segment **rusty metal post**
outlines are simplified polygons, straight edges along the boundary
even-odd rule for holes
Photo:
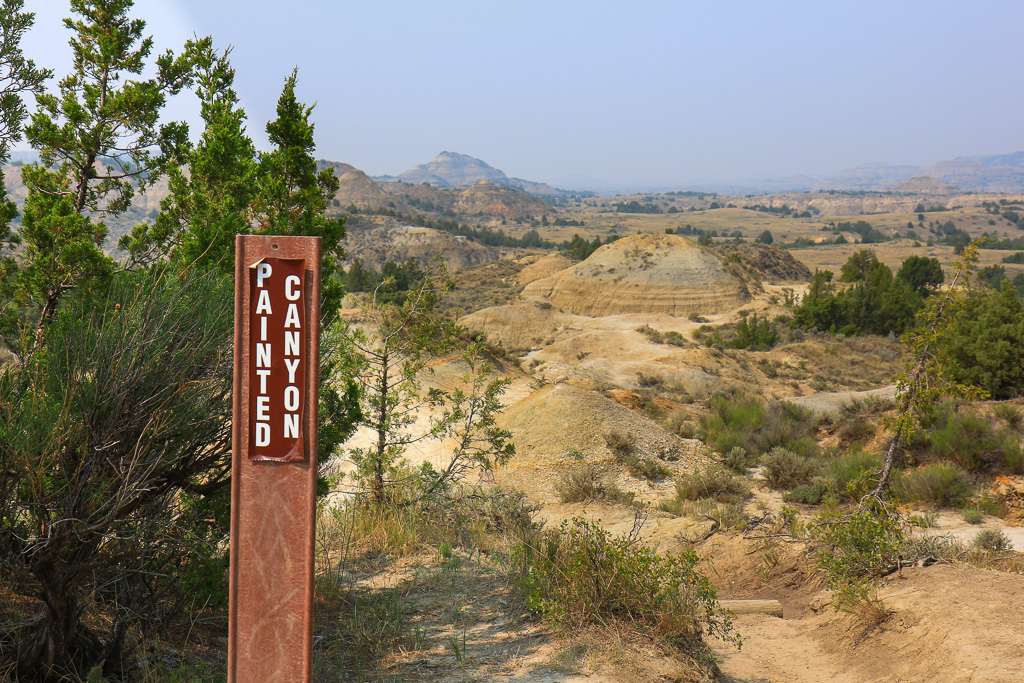
[[[249,236],[236,236],[233,440],[229,612],[228,680],[237,683],[290,683],[311,681],[315,514],[317,467],[317,432],[321,239],[315,237]]]

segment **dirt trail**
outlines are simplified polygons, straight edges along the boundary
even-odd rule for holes
[[[736,626],[743,638],[742,649],[720,644],[716,648],[723,661],[720,666],[726,683],[822,683],[826,681],[834,683],[865,683],[865,679],[849,671],[840,656],[830,651],[808,633],[808,624],[801,620],[786,620],[763,615],[742,615],[736,618]]]
[[[840,683],[982,683],[1008,683],[1022,680],[1024,666],[1024,613],[1020,608],[1024,595],[1024,576],[963,566],[940,565],[911,569],[887,581],[879,595],[893,615],[879,626],[871,626],[856,616],[836,611],[828,603],[828,592],[820,592],[803,615],[796,619],[780,619],[759,615],[745,615],[736,620],[744,641],[742,650],[719,644],[723,672],[731,683],[818,683],[831,680]]]

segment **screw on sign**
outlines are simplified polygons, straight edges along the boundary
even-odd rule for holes
[[[305,260],[299,259],[263,258],[250,266],[251,307],[250,364],[250,406],[249,455],[251,459],[290,462],[304,460],[302,420],[305,385],[305,369],[304,290]]]

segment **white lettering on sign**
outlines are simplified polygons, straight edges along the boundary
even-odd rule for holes
[[[268,446],[270,442],[270,425],[267,423],[256,422],[256,438],[255,442],[257,446],[262,447]]]
[[[295,275],[290,275],[285,278],[285,298],[290,301],[295,301],[299,299],[301,295],[301,289],[297,289],[301,282],[300,278]]]
[[[285,364],[288,371],[288,384],[295,384],[295,372],[297,368],[299,363],[299,359],[285,358]]]
[[[271,343],[258,343],[256,349],[256,364],[258,368],[269,368],[271,364]]]
[[[299,349],[299,331],[286,331],[285,334],[284,356],[298,356],[300,352]]]
[[[251,413],[254,426],[252,443],[263,450],[253,455],[260,459],[292,459],[297,447],[302,454],[302,435],[300,427],[305,391],[303,312],[303,282],[301,266],[285,260],[269,259],[253,264],[254,282],[251,329],[254,334],[250,371]]]
[[[284,438],[298,438],[299,434],[299,414],[286,414],[284,417]]]
[[[265,314],[267,315],[272,314],[269,292],[265,289],[260,291],[260,292],[256,310],[257,315]]]
[[[289,304],[284,327],[287,329],[290,328],[300,328],[301,324],[297,304]]]

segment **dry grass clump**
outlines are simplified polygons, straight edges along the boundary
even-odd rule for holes
[[[1024,416],[1019,407],[1008,403],[997,403],[992,408],[993,414],[1006,425],[1006,427],[1016,432],[1020,432],[1024,424]]]
[[[973,483],[967,473],[960,467],[952,463],[936,462],[911,470],[897,472],[892,485],[893,491],[900,500],[911,502],[920,502],[931,503],[939,507],[959,506],[965,502],[973,493]]]
[[[520,571],[518,581],[526,596],[528,606],[554,626],[567,629],[587,628],[592,625],[617,625],[652,635],[695,655],[709,653],[705,639],[711,635],[735,642],[730,616],[720,608],[711,582],[696,569],[701,559],[692,551],[676,555],[662,556],[638,541],[643,518],[639,517],[632,534],[615,537],[595,523],[579,518],[564,521],[559,528],[550,530],[521,547],[515,559]]]
[[[999,529],[981,529],[975,536],[972,542],[972,547],[977,550],[997,553],[1009,551],[1013,549],[1012,542],[1005,532]]]
[[[817,455],[818,448],[812,434],[819,421],[810,410],[789,402],[779,401],[765,404],[760,399],[739,393],[731,396],[721,395],[713,397],[709,403],[709,414],[701,419],[698,434],[708,445],[721,454],[729,454],[735,447],[743,448],[751,457],[758,458],[772,449],[780,446],[804,456]]]
[[[668,476],[670,472],[667,468],[651,458],[646,458],[639,455],[634,442],[630,436],[615,432],[611,432],[604,435],[605,443],[618,463],[623,465],[632,476],[652,481],[660,480]]]
[[[685,337],[680,333],[674,330],[663,333],[645,324],[634,329],[644,335],[653,343],[674,345],[682,347],[688,345]]]
[[[819,459],[803,456],[780,446],[774,448],[766,455],[761,458],[765,480],[771,488],[789,490],[801,485],[809,484],[823,469],[822,463]]]
[[[737,503],[750,496],[750,487],[747,481],[728,468],[718,463],[710,463],[703,467],[679,476],[676,481],[676,493],[679,498],[685,500],[694,500],[708,498],[721,502],[730,503]]]
[[[631,492],[624,491],[617,486],[611,477],[603,473],[595,465],[585,465],[562,472],[558,477],[554,485],[555,489],[562,503],[601,501],[629,504],[633,504],[636,496]]]

